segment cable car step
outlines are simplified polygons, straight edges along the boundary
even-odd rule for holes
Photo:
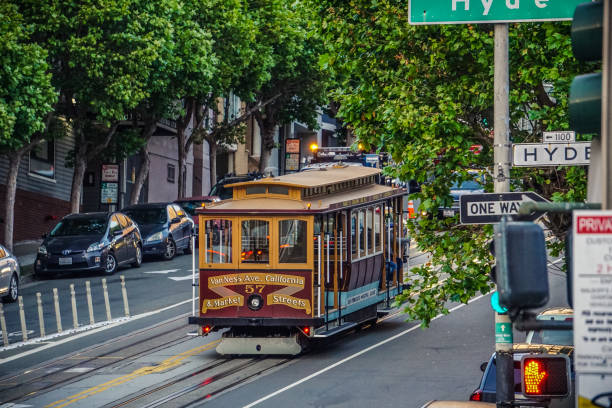
[[[313,337],[318,338],[328,338],[346,331],[353,329],[359,325],[356,323],[350,322],[346,322],[341,325],[333,328],[329,330],[315,334]]]
[[[393,308],[387,308],[383,309],[378,309],[377,312],[377,317],[380,318],[388,315],[396,309]]]

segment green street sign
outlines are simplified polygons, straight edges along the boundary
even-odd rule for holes
[[[574,10],[578,4],[583,3],[588,0],[435,0],[409,0],[409,23],[414,25],[441,24],[484,23],[500,23],[523,22],[572,20]]]

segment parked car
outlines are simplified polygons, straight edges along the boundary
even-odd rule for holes
[[[468,172],[472,177],[472,179],[465,180],[461,182],[455,182],[451,185],[450,194],[453,200],[451,207],[440,207],[438,210],[438,217],[441,218],[452,217],[460,213],[460,196],[467,194],[478,194],[484,192],[485,177],[483,172],[480,170],[468,170]]]
[[[194,196],[196,197],[182,198],[184,199],[175,200],[174,203],[179,205],[182,209],[183,208],[194,224],[194,232],[197,242],[199,235],[199,218],[196,214],[196,209],[200,208],[205,207],[206,203],[214,202],[221,200],[217,197],[211,196]]]
[[[0,295],[5,302],[14,302],[18,299],[19,293],[20,271],[20,267],[17,259],[4,247],[0,244]]]
[[[39,277],[67,272],[86,271],[101,271],[107,274],[113,274],[119,266],[130,264],[135,267],[139,267],[142,261],[142,240],[140,232],[137,226],[131,218],[120,212],[114,212],[108,213],[99,212],[95,213],[71,214],[65,217],[53,228],[49,234],[45,234],[43,244],[39,247],[35,265],[35,274]]]
[[[491,403],[480,402],[470,401],[447,401],[433,400],[435,401],[430,401],[425,404],[420,408],[495,408],[497,404]]]
[[[192,246],[191,241],[194,231],[193,223],[184,210],[178,204],[168,203],[152,203],[148,204],[138,204],[125,207],[122,211],[132,217],[139,227],[143,237],[143,255],[161,256],[164,260],[169,260],[173,259],[178,250],[182,250],[184,254],[190,254]]]
[[[225,186],[236,183],[249,181],[258,179],[263,176],[259,173],[251,173],[243,175],[237,175],[229,174],[224,177],[215,184],[211,189],[209,196],[213,197],[217,197],[221,200],[231,199],[233,196],[233,189]]]
[[[522,393],[521,372],[521,360],[523,356],[532,353],[561,354],[565,354],[572,358],[574,349],[573,346],[537,345],[521,344],[513,344],[514,372],[515,400],[533,403],[535,401],[525,398]],[[483,371],[483,375],[479,384],[475,391],[470,395],[469,400],[473,401],[492,402],[496,402],[496,365],[495,354],[494,352],[488,362],[482,363],[481,368]],[[574,387],[573,374],[571,374],[572,381],[570,393],[567,397],[560,399],[538,400],[543,404],[538,406],[553,408],[570,408],[574,407]],[[516,405],[520,408],[524,406],[519,404]]]
[[[562,345],[573,346],[573,330],[532,330],[528,332],[526,339],[526,343],[531,344],[543,344]],[[557,307],[547,309],[539,313],[536,317],[537,320],[550,320],[573,321],[573,309],[565,307]]]

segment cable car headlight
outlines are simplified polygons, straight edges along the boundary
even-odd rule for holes
[[[256,311],[262,308],[264,303],[262,296],[258,294],[253,294],[248,297],[247,301],[247,305],[251,310]]]

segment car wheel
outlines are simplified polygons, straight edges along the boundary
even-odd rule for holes
[[[173,259],[176,254],[176,245],[172,238],[169,237],[167,240],[165,252],[163,254],[163,259],[165,260],[169,260]]]
[[[184,254],[191,254],[193,253],[192,248],[192,244],[193,236],[190,236],[186,246],[183,251]]]
[[[117,268],[117,261],[115,255],[111,253],[108,253],[105,268],[105,274],[110,275],[114,274]]]
[[[19,291],[19,282],[16,274],[13,274],[9,283],[8,291],[7,295],[2,298],[6,302],[14,302],[18,299]]]
[[[142,262],[142,251],[141,246],[139,243],[136,247],[136,258],[134,262],[131,265],[136,268],[140,267]]]

